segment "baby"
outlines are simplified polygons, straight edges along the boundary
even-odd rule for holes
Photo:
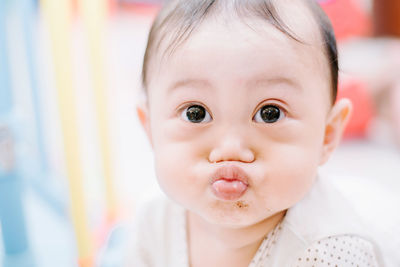
[[[169,199],[164,198],[153,201],[141,209],[137,216],[128,266],[214,267],[259,266],[379,266],[376,248],[367,238],[353,211],[329,182],[317,174],[318,167],[326,162],[338,144],[351,111],[351,104],[346,98],[336,102],[338,71],[336,43],[330,23],[315,1],[307,0],[171,0],[162,8],[151,29],[143,66],[143,84],[147,99],[137,110],[154,152],[157,180]]]

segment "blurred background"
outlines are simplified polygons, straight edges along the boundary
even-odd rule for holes
[[[83,267],[96,266],[119,266],[127,234],[124,229],[140,202],[160,193],[155,180],[150,147],[136,117],[135,106],[140,97],[140,77],[141,65],[149,27],[162,1],[106,0],[0,0],[0,266],[12,267],[33,266]],[[400,0],[326,0],[319,1],[332,20],[339,43],[341,74],[338,97],[349,97],[354,103],[354,112],[343,142],[328,164],[321,168],[320,173],[336,176],[334,180],[370,225],[371,233],[380,245],[386,266],[400,266],[400,101],[400,39]]]

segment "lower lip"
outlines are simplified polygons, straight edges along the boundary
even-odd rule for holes
[[[227,179],[221,179],[217,180],[211,184],[212,191],[215,196],[220,199],[228,201],[232,201],[240,199],[247,190],[248,186],[247,184],[242,181],[234,179],[233,180]]]

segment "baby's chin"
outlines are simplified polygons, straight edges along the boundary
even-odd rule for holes
[[[273,211],[264,205],[261,205],[262,201],[258,201],[254,200],[250,197],[244,197],[234,201],[225,201],[219,200],[209,195],[205,197],[198,196],[196,197],[180,194],[173,194],[169,191],[164,191],[168,197],[176,203],[184,208],[191,217],[201,223],[205,223],[210,226],[214,226],[233,229],[247,228],[258,224],[264,221],[278,213],[278,211]]]
[[[257,224],[265,220],[274,215],[272,212],[266,211],[262,214],[260,214],[259,210],[253,209],[251,205],[241,200],[233,202],[217,202],[213,204],[203,208],[199,207],[186,207],[188,212],[192,214],[194,218],[215,226],[234,229],[244,228],[252,226]]]

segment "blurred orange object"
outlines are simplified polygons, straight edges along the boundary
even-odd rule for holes
[[[347,127],[344,133],[344,138],[361,138],[366,137],[367,131],[369,124],[374,116],[375,112],[375,108],[373,100],[367,89],[365,84],[359,80],[355,79],[351,79],[345,81],[340,84],[338,92],[338,99],[347,98],[351,100],[353,105],[353,112]]]
[[[78,264],[79,267],[91,267],[95,266],[95,262],[93,257],[87,257],[89,258],[79,259]]]
[[[400,0],[374,0],[374,20],[376,27],[375,31],[376,35],[381,36],[395,36],[400,37]]]
[[[320,4],[331,20],[335,31],[336,37],[339,41],[355,36],[367,36],[372,34],[372,24],[371,19],[368,15],[362,8],[360,5],[359,0],[319,0]]]

